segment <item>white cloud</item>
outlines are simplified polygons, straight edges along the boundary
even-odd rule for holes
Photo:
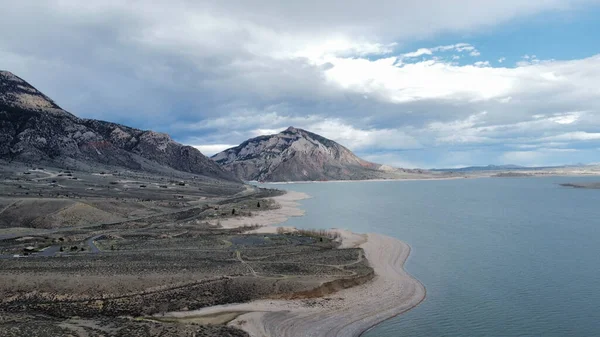
[[[499,61],[497,62],[502,63],[507,59],[505,57],[502,57],[497,60]]]
[[[409,64],[395,64],[396,58],[392,57],[373,61],[365,59],[345,58],[332,58],[327,61],[334,66],[324,72],[329,82],[340,86],[343,90],[364,94],[374,94],[382,99],[397,103],[439,98],[463,100],[465,99],[476,100],[503,99],[511,95],[513,100],[520,97],[564,90],[562,95],[567,96],[572,94],[585,96],[589,98],[597,98],[597,93],[590,89],[600,80],[600,54],[583,60],[567,61],[551,61],[525,65],[515,68],[489,68],[489,62],[478,62],[473,66],[461,66],[434,60],[430,60]]]
[[[326,71],[326,77],[332,84],[336,84],[346,91],[367,94],[374,94],[382,99],[392,102],[398,103],[437,98],[460,99],[468,98],[473,99],[487,99],[507,96],[513,87],[518,85],[517,79],[496,69],[486,68],[481,70],[475,67],[465,66],[459,66],[433,61],[427,61],[399,66],[394,65],[394,58],[372,61],[361,59],[340,59],[330,60],[334,67]]]
[[[527,55],[522,56],[522,60],[518,62],[517,61],[517,66],[522,67],[529,65],[536,64],[538,64],[542,61],[536,58],[538,57],[535,55],[530,55],[532,56],[525,54]]]
[[[432,48],[433,51],[443,51],[443,52],[447,51],[466,52],[470,52],[477,51],[475,47],[467,43],[456,43],[458,44],[440,46]]]
[[[416,149],[422,146],[416,139],[402,130],[385,128],[381,129],[367,128],[357,128],[353,126],[336,119],[331,120],[326,120],[312,124],[307,125],[307,129],[314,132],[336,141],[355,151],[366,149],[374,150],[379,149]]]
[[[207,156],[211,156],[215,154],[230,148],[237,146],[237,144],[233,145],[229,144],[211,144],[207,145],[190,145],[197,149],[205,155]]]
[[[572,124],[578,121],[582,115],[584,113],[582,112],[570,112],[572,113],[567,113],[555,114],[554,117],[550,117],[549,120],[559,124],[566,124],[564,125]]]
[[[235,115],[210,120],[197,125],[188,125],[191,129],[199,130],[210,128],[218,128],[223,137],[207,140],[213,142],[227,139],[231,140],[231,135],[235,135],[236,141],[241,142],[249,138],[281,132],[289,126],[305,129],[336,141],[354,151],[366,150],[403,149],[416,149],[421,147],[419,141],[401,129],[385,128],[381,129],[356,127],[338,118],[322,118],[316,115],[312,115],[304,117],[282,116],[272,111],[272,113],[239,116]],[[232,146],[219,144],[206,146],[194,145],[198,148],[211,153],[219,149],[223,150]],[[199,138],[192,138],[183,142],[187,143],[198,143],[203,141]]]
[[[407,59],[414,58],[426,55],[432,55],[439,52],[447,52],[451,51],[459,53],[465,52],[469,52],[471,56],[478,56],[479,54],[478,50],[473,46],[467,43],[456,43],[458,44],[438,46],[431,48],[421,48],[413,52],[405,53],[400,56],[401,59]],[[457,55],[453,55],[453,59],[457,59],[461,57]]]
[[[425,48],[421,48],[416,51],[403,54],[402,56],[405,58],[413,58],[418,57],[424,55],[432,55],[433,53],[431,49]]]
[[[573,132],[562,133],[556,135],[543,138],[542,141],[589,141],[600,140],[600,132],[593,132],[595,133],[580,131],[575,131]]]
[[[405,168],[409,169],[424,168],[429,165],[426,163],[409,161],[403,158],[402,154],[390,153],[380,153],[376,154],[371,154],[363,156],[362,158],[371,162],[376,163],[384,163],[387,165],[398,168]]]
[[[397,43],[391,43],[386,45],[379,43],[357,42],[352,41],[346,38],[340,38],[338,39],[327,40],[315,45],[308,45],[303,49],[288,55],[282,54],[276,55],[281,58],[292,57],[304,57],[313,61],[317,61],[329,56],[356,56],[379,55],[390,54]]]

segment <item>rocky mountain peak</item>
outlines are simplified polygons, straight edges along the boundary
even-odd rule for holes
[[[29,110],[53,112],[54,113],[66,113],[53,100],[46,96],[24,80],[10,72],[6,71],[0,71],[0,104],[11,107],[15,107]]]
[[[282,181],[366,179],[377,174],[379,165],[362,160],[345,147],[331,140],[311,132],[291,126],[278,134],[257,137],[248,140],[236,147],[224,151],[213,156],[214,160],[227,170],[232,172],[242,179],[247,180]]]

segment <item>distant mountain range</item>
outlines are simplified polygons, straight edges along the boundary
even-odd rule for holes
[[[420,170],[405,170],[369,162],[360,158],[343,146],[329,139],[305,130],[291,127],[277,134],[261,136],[247,140],[238,146],[226,150],[210,157],[227,171],[231,172],[241,179],[248,181],[312,181],[345,180],[388,179],[416,177],[427,177],[427,172]]]
[[[239,182],[231,173],[225,171],[195,148],[177,143],[166,134],[141,130],[114,123],[90,119],[79,118],[59,107],[55,102],[22,79],[7,71],[0,71],[0,159],[38,164],[46,163],[58,167],[67,167],[84,170],[94,170],[100,167],[112,167],[174,175],[178,172],[190,173],[212,179]]]
[[[526,169],[527,167],[516,165],[508,164],[510,165],[497,165],[477,166],[473,166],[457,168],[449,168],[433,169],[433,171],[451,172],[462,172],[485,171],[492,171],[513,170]]]
[[[572,168],[577,167],[590,166],[591,165],[580,164],[572,165],[546,166],[532,167],[516,165],[509,164],[507,165],[496,165],[478,166],[474,166],[458,168],[452,168],[432,169],[432,171],[445,172],[470,172],[493,171],[505,171],[528,170],[540,170],[549,169]]]

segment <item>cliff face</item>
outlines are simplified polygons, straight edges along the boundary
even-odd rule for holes
[[[245,180],[272,181],[304,181],[337,180],[383,179],[397,177],[396,172],[407,172],[404,170],[392,169],[388,167],[362,160],[345,147],[333,141],[313,133],[300,129],[291,127],[278,134],[258,137],[246,141],[236,147],[228,149],[211,157],[226,170],[231,172],[241,179]]]
[[[239,181],[233,175],[225,171],[193,147],[185,146],[174,141],[167,134],[141,130],[109,122],[79,118],[60,108],[56,103],[23,80],[9,72],[0,71],[0,159],[34,163],[46,163],[61,167],[72,167],[80,169],[93,169],[99,165],[160,173],[185,172],[204,176],[208,178],[231,181]]]

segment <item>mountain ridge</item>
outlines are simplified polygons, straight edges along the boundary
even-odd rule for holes
[[[135,170],[172,174],[189,173],[203,176],[207,178],[235,182],[240,182],[237,178],[226,172],[195,148],[175,142],[169,135],[149,130],[142,130],[115,123],[91,119],[80,118],[62,109],[52,100],[24,80],[8,71],[0,71],[0,159],[30,163],[47,163],[60,167],[69,167],[86,170],[92,170],[98,166],[119,167]]]
[[[599,166],[595,164],[568,164],[562,165],[540,166],[524,166],[512,164],[508,164],[498,165],[490,164],[485,166],[471,166],[452,168],[439,168],[431,169],[431,171],[444,172],[474,172],[497,171],[515,171],[538,170],[550,169],[571,168],[593,166]]]

